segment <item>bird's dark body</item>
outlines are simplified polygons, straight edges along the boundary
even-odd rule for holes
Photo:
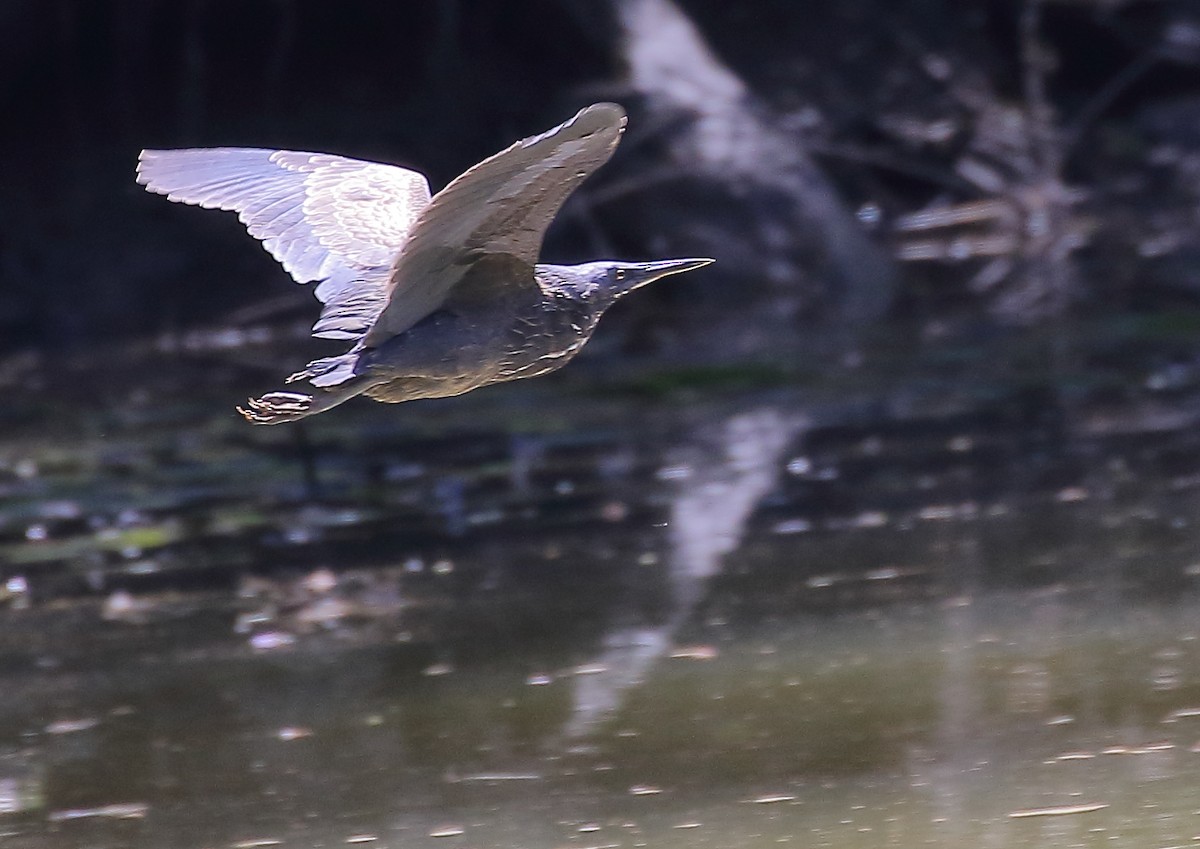
[[[587,107],[556,128],[518,142],[467,170],[433,197],[423,176],[407,169],[327,154],[251,148],[142,151],[137,177],[148,189],[180,202],[236,211],[244,224],[299,282],[319,282],[314,293],[324,305],[313,335],[355,341],[347,353],[314,361],[288,379],[288,383],[307,382],[312,392],[272,391],[238,409],[254,424],[276,424],[319,413],[360,394],[388,402],[454,396],[494,383],[545,374],[566,364],[590,338],[603,311],[620,296],[661,277],[700,267],[712,260],[691,259],[638,263],[607,261],[567,266],[537,264],[545,231],[571,192],[613,154],[627,121],[621,106],[601,103]]]
[[[376,349],[360,351],[354,372],[372,384],[364,393],[377,400],[391,402],[452,396],[495,383],[544,374],[564,366],[590,337],[600,317],[584,293],[566,288],[553,266],[531,266],[504,255],[488,255],[471,266],[448,303],[413,327]],[[458,340],[457,344],[447,348],[446,339]]]

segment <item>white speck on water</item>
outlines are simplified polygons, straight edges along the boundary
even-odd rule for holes
[[[872,227],[878,225],[882,218],[882,212],[880,206],[874,203],[868,202],[859,207],[855,214],[858,221],[864,225]]]
[[[772,529],[775,534],[784,535],[788,535],[806,533],[812,530],[812,522],[806,519],[798,518],[777,522]]]
[[[952,452],[957,453],[964,453],[971,450],[974,446],[974,441],[970,436],[960,435],[950,439],[947,444],[947,449]]]
[[[149,810],[149,805],[142,803],[120,803],[91,808],[80,808],[51,811],[46,818],[51,822],[62,822],[81,819],[98,818],[123,819],[140,819],[145,817]]]
[[[1109,804],[1101,803],[1089,803],[1085,804],[1019,810],[1008,813],[1008,818],[1026,818],[1070,815],[1094,812],[1108,808]]]
[[[433,830],[429,832],[429,837],[440,838],[459,836],[464,833],[464,828],[457,826],[445,826]]]
[[[661,481],[685,480],[691,477],[693,473],[693,469],[688,465],[674,465],[660,468],[656,473],[656,478]]]
[[[320,594],[327,593],[336,588],[337,584],[337,577],[329,568],[321,568],[310,573],[302,580],[302,586],[309,592]]]
[[[858,528],[877,528],[886,526],[889,520],[888,513],[880,511],[868,511],[858,515],[852,520],[851,525]]]
[[[1074,487],[1067,487],[1058,491],[1056,495],[1056,500],[1062,503],[1072,503],[1086,501],[1090,496],[1089,492],[1085,487],[1076,486]]]
[[[594,664],[584,664],[576,667],[573,671],[576,676],[601,674],[608,671],[609,667],[603,664],[596,663]]]
[[[267,631],[252,636],[249,641],[252,648],[263,651],[279,649],[291,646],[296,642],[295,636],[289,633],[281,631]]]
[[[693,646],[683,646],[676,649],[671,652],[670,657],[674,659],[709,660],[714,659],[718,656],[719,652],[715,646],[707,645],[697,645]]]
[[[48,724],[44,730],[47,734],[57,735],[80,732],[96,727],[99,723],[99,719],[92,717],[68,720],[61,720]]]
[[[276,733],[277,738],[282,741],[288,742],[309,737],[313,734],[311,729],[300,727],[289,726],[279,729]]]
[[[469,513],[466,518],[467,524],[471,526],[483,526],[501,523],[505,518],[505,514],[503,510],[496,508],[491,508]]]
[[[795,476],[802,476],[810,473],[812,469],[812,463],[809,457],[799,456],[789,460],[786,468],[789,473]]]

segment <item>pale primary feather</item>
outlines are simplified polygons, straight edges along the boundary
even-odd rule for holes
[[[174,201],[238,212],[240,220],[298,282],[322,281],[314,293],[325,305],[313,335],[335,338],[359,338],[374,322],[387,299],[391,266],[431,196],[424,176],[407,169],[326,154],[246,148],[143,151],[138,163],[138,182]]]

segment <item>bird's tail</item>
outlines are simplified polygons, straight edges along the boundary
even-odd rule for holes
[[[319,359],[309,363],[303,370],[288,377],[286,383],[293,383],[305,380],[315,389],[312,394],[288,391],[272,392],[248,401],[246,407],[237,407],[238,411],[252,424],[277,424],[292,421],[330,409],[365,391],[379,381],[356,373],[360,351],[356,349],[339,356]]]

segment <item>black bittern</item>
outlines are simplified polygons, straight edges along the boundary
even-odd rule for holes
[[[248,230],[301,283],[320,281],[314,292],[324,306],[312,335],[355,341],[347,353],[313,361],[286,382],[306,381],[312,393],[277,391],[252,400],[240,412],[253,424],[277,424],[322,412],[360,393],[387,403],[457,395],[488,384],[544,374],[564,366],[590,338],[602,313],[623,294],[667,275],[698,268],[713,260],[696,258],[637,263],[606,261],[567,266],[537,263],[545,232],[570,192],[611,157],[627,122],[623,109],[613,103],[591,105],[548,132],[518,142],[466,171],[432,198],[425,177],[409,169],[326,154],[250,148],[144,150],[138,159],[137,182],[175,202],[236,211]]]

